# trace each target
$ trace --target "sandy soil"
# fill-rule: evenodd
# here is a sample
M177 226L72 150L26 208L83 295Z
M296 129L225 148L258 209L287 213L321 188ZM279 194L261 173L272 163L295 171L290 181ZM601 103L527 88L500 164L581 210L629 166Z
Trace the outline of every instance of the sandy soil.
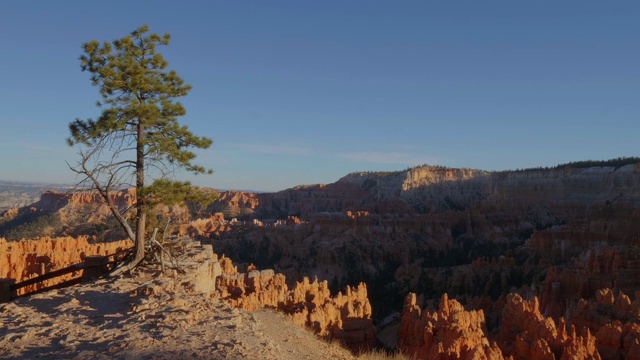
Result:
M83 285L25 297L0 305L0 358L21 359L53 358L58 359L198 359L354 359L350 352L338 346L321 340L309 331L293 324L281 314L271 311L247 312L233 308L217 299L184 291L181 286L169 286L179 284L179 277L172 278L151 270L137 272L135 276L116 279L102 279ZM132 296L151 283L163 283L165 288L175 289L149 295Z

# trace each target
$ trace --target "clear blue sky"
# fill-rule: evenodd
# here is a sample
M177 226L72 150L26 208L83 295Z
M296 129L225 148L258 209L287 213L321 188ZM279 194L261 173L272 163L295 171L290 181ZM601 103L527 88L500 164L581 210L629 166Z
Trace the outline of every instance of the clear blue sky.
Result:
M201 164L214 168L214 175L192 178L196 184L217 188L280 190L300 184L331 183L351 171L396 170L424 163L495 170L552 165L570 161L640 155L640 2L632 1L220 1L24 1L0 1L0 180L72 182L75 178L64 163L78 158L65 142L70 120L97 116L98 89L91 86L88 73L81 72L78 59L83 41L116 39L147 23L153 32L172 34L171 45L161 50L171 66L194 88L183 101L188 114L180 120L197 134L214 138L214 146L198 154Z

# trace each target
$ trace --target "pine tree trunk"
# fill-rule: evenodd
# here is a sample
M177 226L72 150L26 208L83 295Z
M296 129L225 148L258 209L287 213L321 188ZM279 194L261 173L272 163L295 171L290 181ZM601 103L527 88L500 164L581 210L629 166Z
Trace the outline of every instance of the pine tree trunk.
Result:
M145 229L146 225L145 200L141 195L144 184L144 144L142 140L144 139L144 126L139 119L137 127L136 167L136 208L137 212L136 235L134 240L135 248L134 258L126 264L112 272L111 275L114 276L131 270L137 266L144 258L145 254Z
M137 223L136 227L135 256L131 262L134 268L144 257L145 249L145 238L146 216L145 211L145 199L140 195L144 186L144 145L143 140L145 136L145 130L141 119L139 120L137 126L137 137L138 135L136 153L136 195Z
M135 256L132 261L136 266L144 258L145 254L145 238L146 214L142 212L138 217L135 250Z

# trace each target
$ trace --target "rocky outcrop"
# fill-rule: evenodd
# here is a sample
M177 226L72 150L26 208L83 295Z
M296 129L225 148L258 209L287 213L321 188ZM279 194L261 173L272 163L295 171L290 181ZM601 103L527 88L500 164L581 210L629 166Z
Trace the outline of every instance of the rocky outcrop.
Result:
M221 297L230 303L232 306L251 311L264 308L283 308L287 297L288 291L286 283L286 277L281 274L275 274L273 270L251 270L246 273L228 272L228 266L223 266L227 269L217 281L217 286L221 293Z
M208 206L209 212L213 213L218 212L222 212L229 218L244 216L249 216L253 214L255 210L260 204L260 198L256 194L248 192L232 191L223 191L215 201Z
M417 296L412 293L407 296L405 302L402 323L399 335L398 345L402 352L415 359L503 359L502 353L495 343L490 343L485 333L484 313L480 311L465 311L461 304L455 300L449 300L445 293L441 298L439 308L434 311L422 311L417 303Z
M106 243L93 243L89 237L74 238L70 237L60 238L42 238L34 240L23 240L15 242L10 242L0 237L0 253L2 257L0 264L0 278L12 279L19 282L75 264L81 263L90 255L110 255L131 247L131 241L122 241ZM45 288L82 276L82 270L20 289L17 294L29 293L41 288Z
M357 351L372 349L375 345L375 330L371 319L372 311L368 297L366 284L362 283L355 287L347 286L345 291L332 297L329 290L327 281L319 282L315 279L312 283L305 277L301 282L297 282L286 302L283 310L293 318L294 322L311 327L318 334L343 341L347 347Z
M367 295L366 285L362 283L356 287L347 287L344 293L340 292L335 296L331 296L327 281L320 282L316 279L312 282L306 277L289 289L286 282L286 277L271 270L251 270L246 273L238 273L236 268L225 257L221 261L223 273L217 280L217 287L221 297L233 306L247 310L255 310L265 308L271 308L281 310L286 314L296 323L310 328L320 336L337 339L353 350L372 349L375 345L375 330L371 319L372 311Z
M33 207L43 211L54 211L64 206L71 204L79 205L92 204L102 204L104 201L99 193L95 192L78 192L64 193L50 190L42 193L40 200L32 205ZM135 189L131 188L126 190L119 191L112 193L111 198L114 203L117 207L125 209L131 206L135 203Z
M216 213L207 218L203 218L194 220L187 223L178 225L177 233L181 236L183 235L187 235L191 237L207 237L219 235L222 232L228 232L232 230L231 225L224 219L224 215L221 213Z
M19 213L19 208L12 208L5 210L1 215L2 222L10 221L17 217Z
M167 276L158 276L151 282L135 289L130 296L134 297L141 296L159 295L181 291L193 294L199 294L205 297L213 296L216 289L216 281L223 272L223 266L217 255L213 251L211 245L203 245L199 242L184 237L180 239L181 241L181 251L175 253L175 263L179 264L179 268L167 269ZM145 309L136 309L133 311L139 311ZM180 279L179 283L174 279Z
M13 209L7 212L5 217L0 218L0 235L12 240L18 240L22 238L34 238L42 236L58 237L63 236L70 236L75 237L87 235L99 235L103 239L116 240L127 237L116 223L106 224L113 217L112 212L97 192L80 192L66 193L50 190L42 193L38 201L27 206L19 208L16 213ZM135 189L130 189L111 193L111 200L123 213L135 203Z

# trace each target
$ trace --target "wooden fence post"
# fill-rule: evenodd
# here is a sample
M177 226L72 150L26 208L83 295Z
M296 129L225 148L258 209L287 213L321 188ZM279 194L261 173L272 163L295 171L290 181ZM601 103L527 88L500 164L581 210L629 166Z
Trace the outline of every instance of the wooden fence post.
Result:
M86 266L83 270L82 281L88 281L93 280L109 272L109 268L107 262L107 258L104 256L96 255L92 255L85 258L84 265Z
M15 284L15 279L4 278L0 278L0 303L8 302L9 301L17 296L17 292L16 291L11 289L11 285Z

